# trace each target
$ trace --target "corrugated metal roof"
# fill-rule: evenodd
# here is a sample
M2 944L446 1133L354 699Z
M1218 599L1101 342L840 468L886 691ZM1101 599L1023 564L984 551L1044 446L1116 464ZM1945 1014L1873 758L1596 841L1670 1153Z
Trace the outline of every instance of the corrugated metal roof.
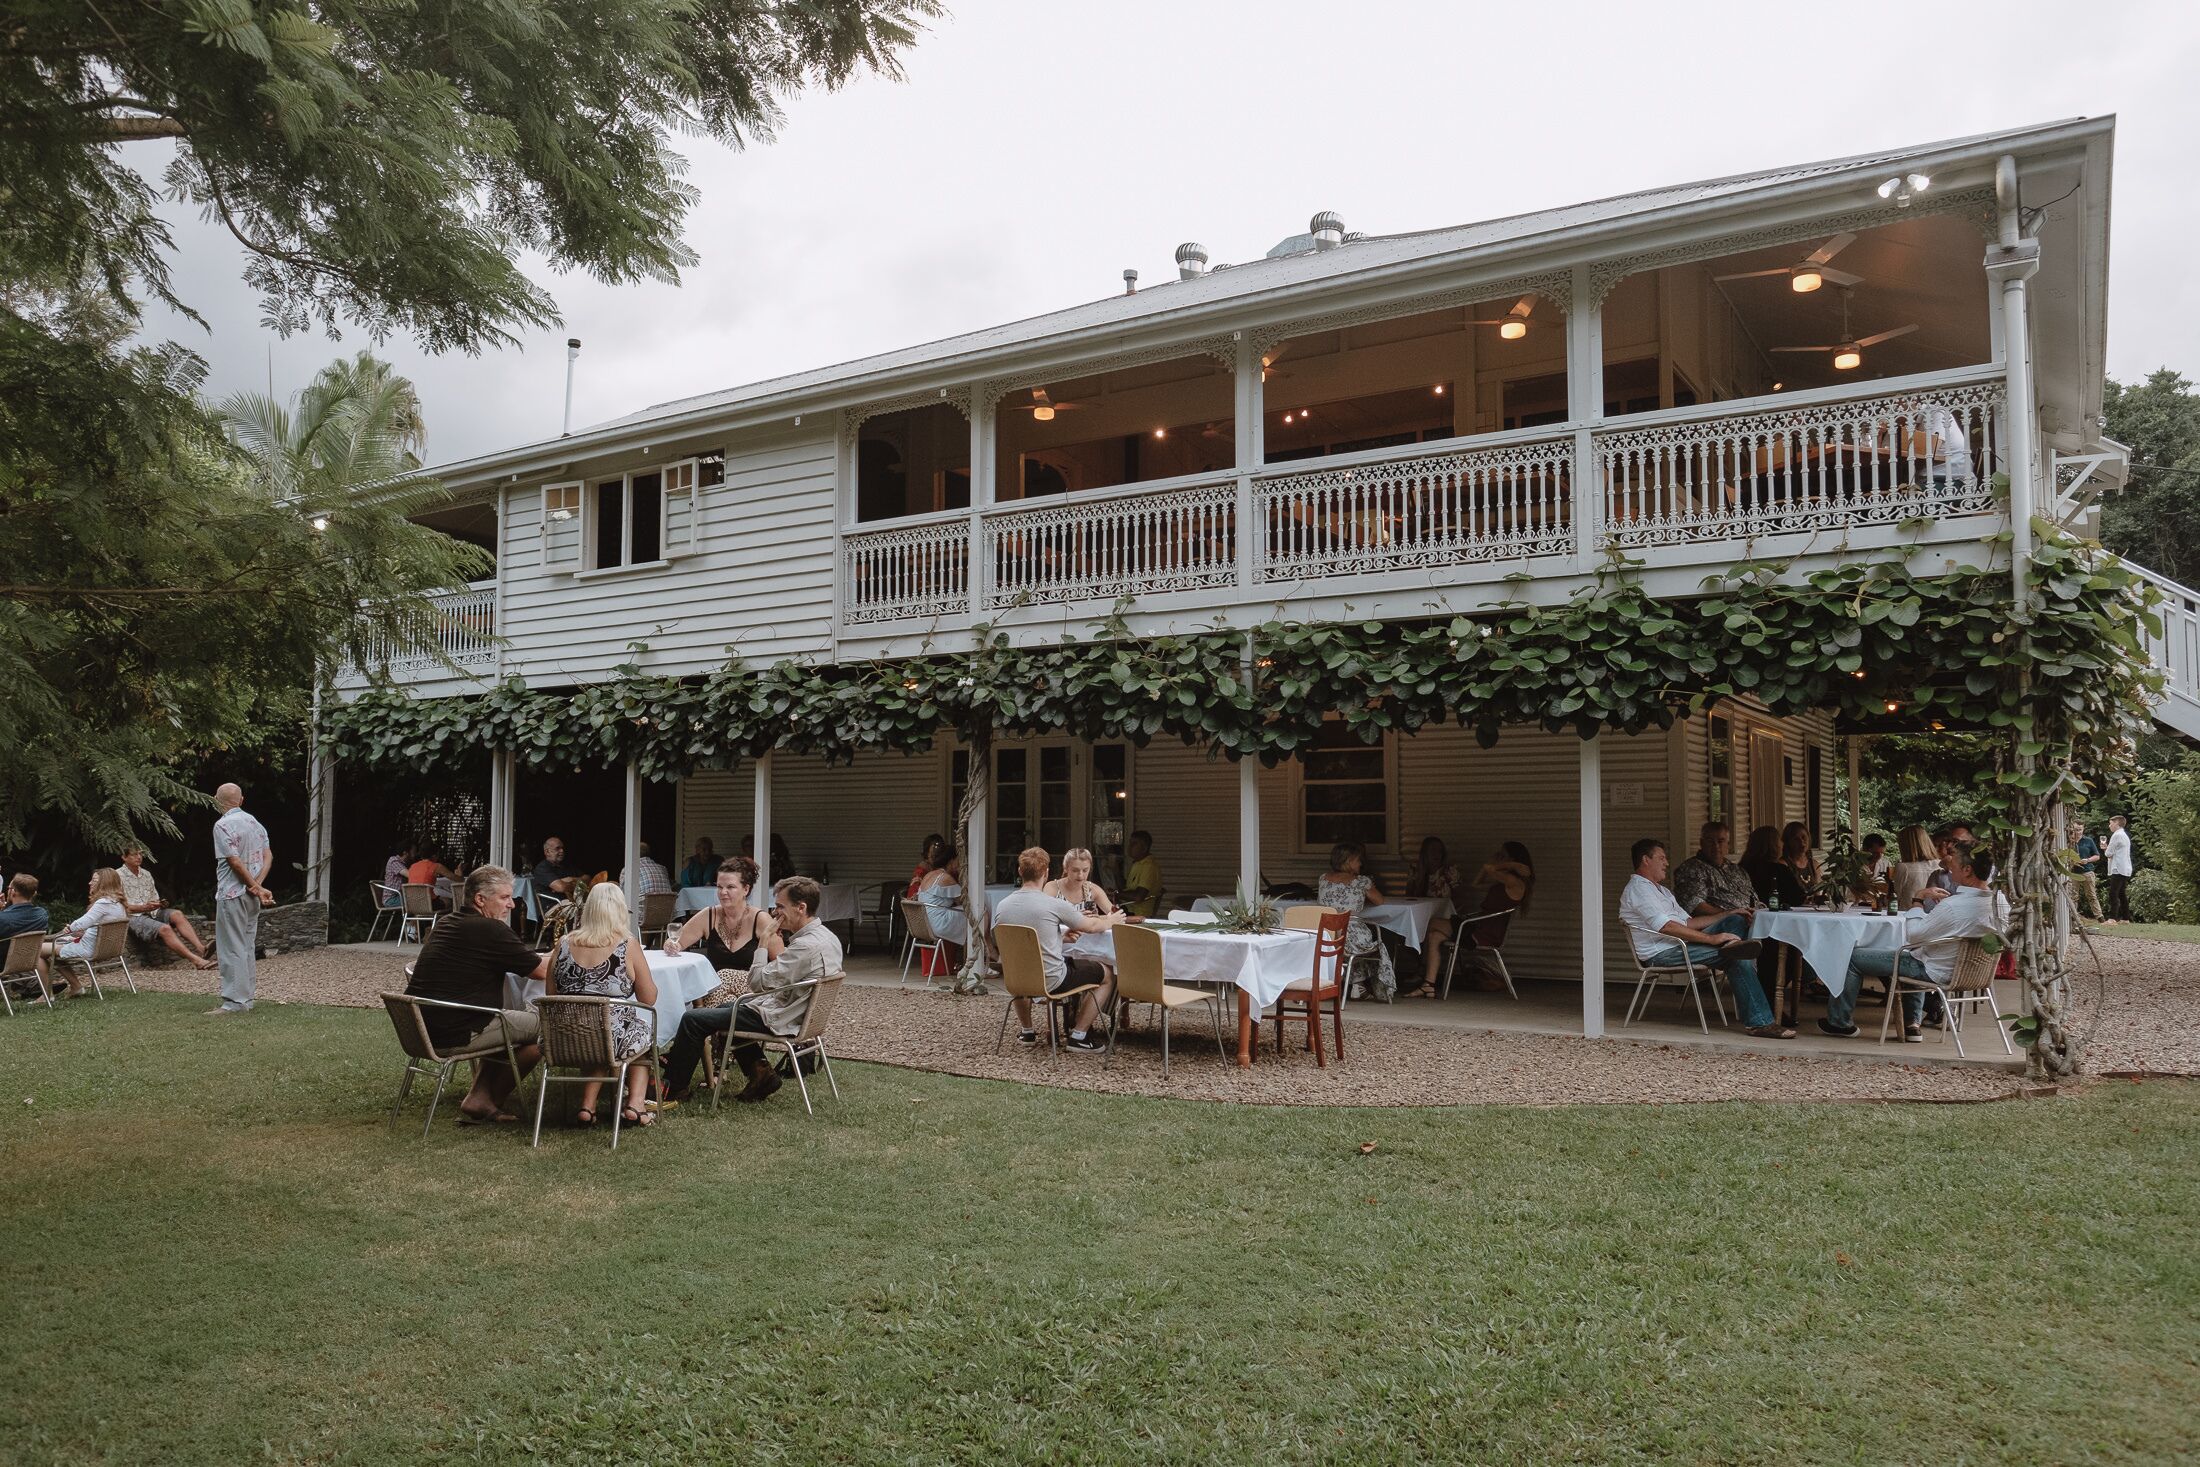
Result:
M1844 172L1889 166L1917 157L2009 141L2066 123L2058 122L1643 191L1585 203L1434 230L1363 238L1338 248L1242 262L1187 280L1165 280L1131 295L1117 294L1030 318L817 369L665 402L589 427L590 434L825 388L838 381L906 371L924 364L1032 344L1075 333L1123 327L1231 300L1428 259L1488 253L1544 236Z

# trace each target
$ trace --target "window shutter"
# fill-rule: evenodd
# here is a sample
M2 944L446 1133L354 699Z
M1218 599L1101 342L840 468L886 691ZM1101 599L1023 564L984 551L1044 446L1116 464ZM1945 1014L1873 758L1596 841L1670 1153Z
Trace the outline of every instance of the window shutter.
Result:
M574 571L580 567L583 541L583 525L582 514L583 486L577 483L547 485L543 488L541 525L542 563L547 571Z
M667 559L694 552L697 543L700 508L697 461L692 459L666 466L663 471L663 508L661 540L661 555Z

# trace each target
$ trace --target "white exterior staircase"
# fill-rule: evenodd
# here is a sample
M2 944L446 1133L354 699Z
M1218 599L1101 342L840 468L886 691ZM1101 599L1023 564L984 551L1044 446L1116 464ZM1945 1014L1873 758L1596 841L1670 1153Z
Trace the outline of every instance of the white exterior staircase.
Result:
M2200 591L2182 586L2127 560L2126 567L2161 591L2164 602L2157 608L2162 624L2162 636L2146 639L2153 664L2165 675L2166 686L2154 709L2155 720L2167 729L2200 742Z

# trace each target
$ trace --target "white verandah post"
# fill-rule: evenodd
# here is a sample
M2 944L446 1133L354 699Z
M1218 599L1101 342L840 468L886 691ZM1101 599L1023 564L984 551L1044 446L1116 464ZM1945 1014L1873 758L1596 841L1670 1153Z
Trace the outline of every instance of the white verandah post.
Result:
M1262 365L1259 343L1249 334L1239 333L1234 384L1234 453L1237 472L1235 488L1234 539L1236 577L1240 593L1249 593L1257 582L1259 561L1267 534L1267 527L1259 521L1254 477L1264 457L1264 437ZM1247 887L1248 895L1257 895L1257 887Z
M625 766L624 776L625 800L620 882L630 905L630 921L639 924L641 906L639 892L640 877L639 860L642 796L642 781L638 764L630 760Z
M492 752L489 820L489 863L510 870L513 862L516 759L510 750L496 750Z
M754 857L760 872L755 900L761 903L767 900L773 881L790 873L773 871L771 865L771 838L772 822L771 799L772 752L768 750L754 759L753 829L752 834Z
M1604 484L1597 464L1593 432L1602 423L1604 403L1604 356L1600 300L1588 265L1575 266L1566 313L1566 365L1568 384L1568 415L1575 427L1569 498L1574 532L1576 572L1593 570L1599 550Z
M1579 788L1581 855L1581 955L1583 967L1583 1031L1586 1038L1599 1038L1605 1034L1603 877L1602 872L1602 823L1601 734L1579 742Z

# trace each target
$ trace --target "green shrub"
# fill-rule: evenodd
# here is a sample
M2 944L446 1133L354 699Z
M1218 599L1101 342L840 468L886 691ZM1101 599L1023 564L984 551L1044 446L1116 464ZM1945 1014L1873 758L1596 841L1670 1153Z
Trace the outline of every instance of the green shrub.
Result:
M2127 891L2128 906L2133 920L2144 923L2190 922L2194 920L2191 894L2181 890L2175 879L2162 869L2148 869L2139 872L2132 878Z

